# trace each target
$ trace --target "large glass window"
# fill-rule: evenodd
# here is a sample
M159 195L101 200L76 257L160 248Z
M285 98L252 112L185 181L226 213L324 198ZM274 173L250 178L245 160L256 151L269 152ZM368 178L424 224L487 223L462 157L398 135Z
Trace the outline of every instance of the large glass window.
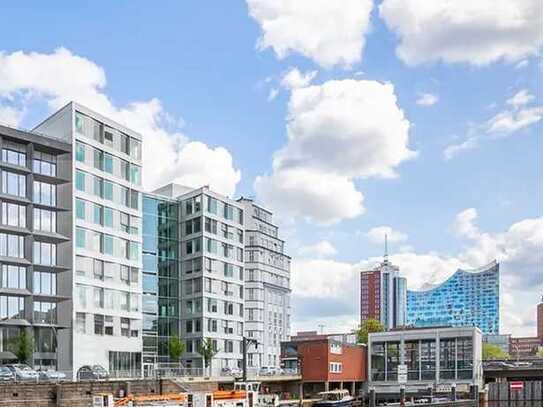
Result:
M404 348L404 353L405 363L407 367L408 371L408 380L412 380L416 381L420 380L419 357L419 341L405 341Z
M35 337L34 339L35 351L38 352L51 353L56 352L57 346L56 333L54 329L50 328L35 328L34 333Z
M435 372L436 364L436 340L421 340L421 379L427 381L429 380L434 381L436 378L436 370Z
M25 319L24 310L24 299L25 298L21 297L2 295L0 297L0 320L13 319Z
M0 256L14 257L19 258L24 258L24 237L22 236L12 234L0 233Z
M2 193L22 197L26 197L26 179L25 175L18 174L13 172L2 170Z
M56 156L54 155L38 151L35 150L33 160L33 171L36 173L49 176L56 176Z
M439 345L440 347L440 378L449 380L450 379L455 379L455 355L456 351L455 346L455 339L440 339Z
M79 333L85 334L86 332L86 314L84 313L77 312L76 315L76 332Z
M22 144L12 142L5 140L2 147L2 161L11 164L19 166L26 166L26 146Z
M2 202L2 224L12 226L24 228L26 227L26 206L6 202Z
M462 338L457 340L457 347L458 379L471 379L473 376L473 342L471 338Z
M34 323L52 324L56 324L57 320L56 311L56 304L51 302L39 301L34 301Z
M33 202L45 205L54 206L56 205L56 187L55 185L37 181L34 181L33 188L34 193L33 196Z
M56 232L56 212L52 210L43 209L37 208L33 208L34 222L34 230L38 231L51 232Z
M35 241L33 247L33 252L34 262L38 264L44 265L48 265L52 266L56 265L56 244L43 242L39 242Z
M85 152L86 148L85 144L78 142L76 144L76 160L80 162L85 162Z
M75 181L76 189L79 191L85 191L85 180L86 176L84 172L78 170L76 173Z
M24 267L3 264L1 268L1 279L0 279L2 288L7 288L26 289L26 268Z
M57 295L57 283L56 274L52 273L42 272L38 272L34 271L33 288L33 292L36 294L53 295Z
M385 343L376 342L372 344L371 349L371 373L372 381L385 381Z

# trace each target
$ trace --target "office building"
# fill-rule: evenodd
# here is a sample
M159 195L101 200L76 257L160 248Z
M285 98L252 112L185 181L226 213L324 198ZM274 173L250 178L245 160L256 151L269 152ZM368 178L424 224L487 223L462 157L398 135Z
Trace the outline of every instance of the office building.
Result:
M386 329L390 329L406 325L406 310L407 282L405 278L400 276L399 268L389 262L386 252L384 259L374 270L362 271L360 275L360 307L361 323L368 319L372 319L379 320Z
M70 269L71 279L65 283L74 291L68 296L72 299L66 309L59 308L59 313L66 314L70 329L59 329L59 369L76 371L81 365L101 365L110 371L136 375L141 374L142 331L141 297L141 225L142 211L141 136L125 127L76 103L70 103L37 126L35 130L50 137L61 138L71 145L74 162L71 174L73 199L68 207L73 209L73 252L71 261L65 260ZM59 226L64 224L57 219Z
M427 290L415 291L407 290L407 324L415 327L456 326L474 326L480 328L484 335L499 334L499 263L493 262L488 265L479 269L467 271L460 269L444 282Z
M244 208L245 246L245 335L258 341L258 347L250 346L248 350L248 366L256 368L264 366L271 366L280 367L280 358L281 342L289 340L290 322L290 257L285 254L284 243L278 236L278 227L274 225L271 212L255 204L252 199L242 198L237 201Z
M542 343L543 343L543 297L542 300L537 306L537 336Z
M237 367L241 366L244 317L244 217L243 208L240 204L205 187L193 189L174 184L170 184L153 192L154 196L167 198L169 203L176 202L177 209L171 211L170 221L175 222L176 216L179 228L178 239L180 245L176 255L181 261L181 273L177 274L180 281L179 336L186 342L186 351L182 358L185 367L203 367L203 359L198 351L204 339L209 340L217 354L213 358L211 367L213 371L229 367ZM159 277L159 341L167 345L167 337L173 334L175 330L172 326L165 336L160 334L161 292ZM164 356L165 350L159 349L159 356ZM145 248L144 257L151 253ZM172 277L177 273L170 269ZM175 307L174 300L168 306Z
M27 362L39 367L56 368L62 355L57 345L62 336L69 334L71 325L72 241L73 232L72 211L73 201L72 178L72 146L58 137L45 137L39 134L0 126L1 169L0 186L1 193L0 230L0 360L3 364L16 362L15 341L23 331L34 338L34 351L32 359Z
M370 333L368 337L368 369L369 373L368 384L375 389L377 393L399 393L400 385L404 385L407 394L422 391L427 391L431 387L435 393L456 383L457 391L468 391L471 385L481 386L483 377L482 362L482 333L477 327L459 327L452 328L399 329L387 332ZM399 377L399 366L405 366L407 377Z

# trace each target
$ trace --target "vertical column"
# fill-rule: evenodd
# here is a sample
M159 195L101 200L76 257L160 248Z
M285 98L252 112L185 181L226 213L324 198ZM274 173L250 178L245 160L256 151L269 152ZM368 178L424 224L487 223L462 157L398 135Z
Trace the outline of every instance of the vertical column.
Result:
M376 407L376 398L375 389L373 388L371 388L369 392L369 407Z

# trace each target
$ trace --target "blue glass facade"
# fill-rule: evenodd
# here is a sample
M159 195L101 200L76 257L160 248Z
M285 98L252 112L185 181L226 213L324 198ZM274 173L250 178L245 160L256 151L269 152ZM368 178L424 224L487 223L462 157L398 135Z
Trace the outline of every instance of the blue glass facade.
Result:
M447 280L438 286L424 291L407 290L407 324L416 327L451 326L476 326L485 334L499 334L499 264L495 262L481 269L472 271L459 270Z
M170 336L179 336L180 273L181 267L179 249L179 234L178 203L148 195L144 195L143 202L143 301L143 353L144 364L153 364L157 362L169 362L168 344Z

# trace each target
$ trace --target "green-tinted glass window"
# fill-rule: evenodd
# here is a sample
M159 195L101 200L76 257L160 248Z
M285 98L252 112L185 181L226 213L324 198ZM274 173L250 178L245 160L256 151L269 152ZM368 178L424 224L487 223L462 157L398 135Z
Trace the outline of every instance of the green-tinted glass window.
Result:
M103 253L106 254L113 255L113 236L107 235L103 235Z
M85 160L85 145L81 143L77 142L76 147L76 160L80 162L84 162Z
M102 207L99 205L94 204L93 207L93 222L96 224L101 225L102 223Z
M111 174L113 173L113 157L109 154L104 154L104 161L103 170Z
M85 220L85 201L78 199L76 201L76 215L77 219Z
M85 230L78 228L76 230L76 246L79 248L85 248L86 242L86 235Z
M85 191L85 175L83 172L79 171L77 171L76 174L76 189L80 191Z
M103 198L112 201L113 199L113 185L111 182L103 180Z
M110 208L104 207L103 220L103 224L104 226L112 228L113 226L113 210Z

